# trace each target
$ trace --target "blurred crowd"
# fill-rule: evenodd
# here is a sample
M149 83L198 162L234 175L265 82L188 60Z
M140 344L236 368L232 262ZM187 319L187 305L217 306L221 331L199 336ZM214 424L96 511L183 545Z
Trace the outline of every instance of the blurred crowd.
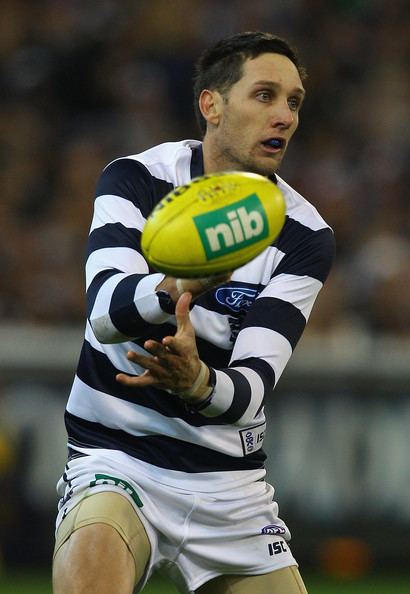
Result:
M103 166L118 156L139 152L159 142L200 137L193 116L191 86L193 63L202 49L223 36L243 30L268 30L288 39L297 49L308 71L307 96L299 127L280 174L315 205L336 232L338 251L335 266L310 325L314 331L326 333L361 329L374 335L389 334L410 337L410 274L409 125L410 81L408 73L410 36L405 0L359 0L143 0L2 0L0 24L0 190L0 323L9 321L51 324L82 324L85 312L83 259L96 181Z

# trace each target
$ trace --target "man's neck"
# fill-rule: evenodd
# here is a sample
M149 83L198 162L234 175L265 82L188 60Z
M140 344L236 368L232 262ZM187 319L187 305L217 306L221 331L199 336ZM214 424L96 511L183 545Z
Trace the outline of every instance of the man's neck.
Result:
M221 152L217 144L213 142L208 133L204 136L202 148L203 154L204 173L207 174L227 170L231 170L234 168L226 160L224 156Z

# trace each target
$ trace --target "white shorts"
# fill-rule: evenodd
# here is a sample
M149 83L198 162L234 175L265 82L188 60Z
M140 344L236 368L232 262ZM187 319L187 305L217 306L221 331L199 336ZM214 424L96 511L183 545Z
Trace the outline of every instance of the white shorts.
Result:
M121 457L122 463L111 461L107 455L96 449L92 455L71 459L67 464L65 472L56 488L61 497L56 528L68 512L85 496L104 491L118 492L128 498L144 525L151 544L151 556L144 583L149 579L153 572L159 570L169 576L183 592L192 592L211 579L220 575L257 575L297 564L289 548L290 534L285 524L277 516L278 508L273 499L273 488L262 480L224 492L204 493L164 484L142 473L140 463L124 453Z

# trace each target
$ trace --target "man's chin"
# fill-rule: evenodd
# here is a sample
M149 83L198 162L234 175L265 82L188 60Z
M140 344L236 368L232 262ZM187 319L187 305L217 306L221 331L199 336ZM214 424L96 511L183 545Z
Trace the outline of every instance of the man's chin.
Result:
M277 172L281 164L283 158L283 154L277 154L268 156L256 156L246 161L238 160L234 163L233 160L230 169L251 172L267 177L271 176Z
M265 159L264 163L260 162L256 162L250 170L254 172L267 177L271 176L276 173L279 169L281 163L281 159L276 160L269 160L268 164Z
M260 158L254 160L254 172L268 177L276 173L279 169L281 165L284 154L281 150L281 152Z

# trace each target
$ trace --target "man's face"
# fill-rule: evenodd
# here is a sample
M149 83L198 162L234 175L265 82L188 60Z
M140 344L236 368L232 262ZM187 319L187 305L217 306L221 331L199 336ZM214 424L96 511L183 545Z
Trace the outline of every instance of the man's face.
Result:
M219 170L239 170L250 171L268 176L278 169L285 153L289 142L298 126L298 114L304 95L303 85L296 67L288 57L279 54L265 53L254 59L249 59L243 64L243 77L234 84L224 98L220 98L219 108L220 112L217 124L213 129L211 150Z

